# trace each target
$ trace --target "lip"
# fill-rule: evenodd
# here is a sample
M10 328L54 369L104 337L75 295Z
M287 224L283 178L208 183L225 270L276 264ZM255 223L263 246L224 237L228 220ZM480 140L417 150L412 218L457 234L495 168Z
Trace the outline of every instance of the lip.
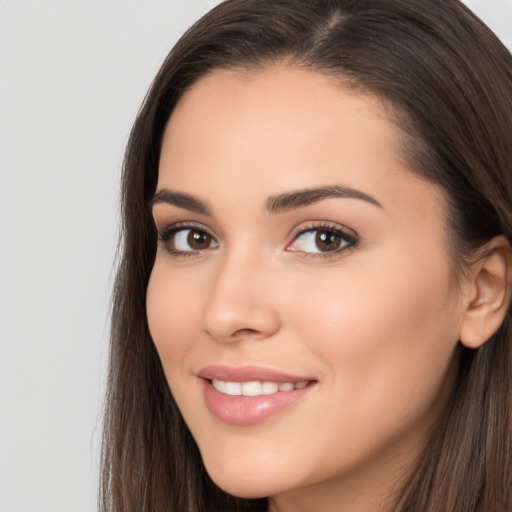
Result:
M262 422L296 404L307 396L318 384L317 380L311 377L292 375L266 368L253 366L233 367L221 365L212 365L202 369L197 375L200 380L206 405L211 414L221 421L237 425L252 425ZM281 383L290 382L295 384L301 382L307 381L308 385L304 388L287 391L280 391L270 395L253 396L231 396L220 392L214 388L211 382L212 379L234 382L267 381Z
M301 376L293 375L262 367L250 366L232 367L225 365L210 365L198 372L198 377L209 380L216 379L227 381L236 382L267 381L282 383L289 382L296 383L306 381L312 381L317 380L310 376Z

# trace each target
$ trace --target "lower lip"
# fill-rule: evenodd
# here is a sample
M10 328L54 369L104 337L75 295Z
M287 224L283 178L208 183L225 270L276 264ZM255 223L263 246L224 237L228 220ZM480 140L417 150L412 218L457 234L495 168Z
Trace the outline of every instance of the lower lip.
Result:
M281 391L271 394L252 397L248 396L233 396L224 394L215 389L209 380L202 379L204 396L207 407L212 414L219 419L225 422L238 425L250 425L259 423L291 406L299 401L309 393L315 384L308 384L305 388L288 391Z

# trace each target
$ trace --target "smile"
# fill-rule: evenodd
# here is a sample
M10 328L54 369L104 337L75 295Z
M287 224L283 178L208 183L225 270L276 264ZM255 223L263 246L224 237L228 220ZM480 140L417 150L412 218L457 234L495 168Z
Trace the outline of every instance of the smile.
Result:
M258 367L231 367L220 365L214 365L203 369L198 374L201 385L206 406L212 415L219 420L235 425L245 426L257 424L265 421L271 417L281 413L302 401L314 390L318 388L319 382L311 376L299 376L284 373L270 369Z
M252 397L266 395L271 395L280 392L292 391L295 389L303 389L308 385L308 381L302 381L297 383L289 382L280 383L268 381L260 382L261 381L239 382L225 381L218 379L212 379L212 384L215 389L221 393L231 396L245 396Z

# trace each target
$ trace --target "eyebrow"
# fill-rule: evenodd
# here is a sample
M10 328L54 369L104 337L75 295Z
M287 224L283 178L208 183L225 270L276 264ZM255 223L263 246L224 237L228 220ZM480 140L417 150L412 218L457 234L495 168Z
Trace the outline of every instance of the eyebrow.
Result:
M211 210L207 203L189 194L172 191L168 189L161 189L154 194L149 203L149 208L152 209L157 204L166 203L197 213L208 216L211 216Z
M336 198L350 198L362 200L380 208L384 207L372 196L361 191L352 188L339 185L331 185L285 193L270 197L266 202L265 210L271 213L277 213L300 208L313 204L325 199Z
M339 185L325 186L295 191L274 196L269 197L265 204L265 211L275 214L308 206L323 200L333 198L350 198L362 200L379 208L383 208L381 204L372 196L356 189ZM170 204L202 215L211 216L211 209L207 203L189 194L165 189L161 189L154 194L149 203L150 210L156 205L163 203Z

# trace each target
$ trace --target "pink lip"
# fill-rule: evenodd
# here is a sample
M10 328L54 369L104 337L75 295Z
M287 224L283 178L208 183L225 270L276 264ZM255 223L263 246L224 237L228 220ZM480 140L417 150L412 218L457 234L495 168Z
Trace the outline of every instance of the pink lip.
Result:
M259 423L280 412L304 398L316 385L317 381L309 377L295 376L264 368L247 366L243 367L233 367L214 365L202 369L198 374L201 382L207 408L216 417L225 422L238 425L250 425ZM211 383L212 379L234 382L267 381L280 383L289 382L295 383L308 381L308 385L301 389L295 389L291 391L279 391L273 394L253 397L227 395L216 390Z
M207 380L216 379L233 382L267 381L280 383L289 382L295 383L313 380L316 380L308 376L296 376L261 367L252 366L234 367L223 365L213 365L203 368L198 374L199 377Z

